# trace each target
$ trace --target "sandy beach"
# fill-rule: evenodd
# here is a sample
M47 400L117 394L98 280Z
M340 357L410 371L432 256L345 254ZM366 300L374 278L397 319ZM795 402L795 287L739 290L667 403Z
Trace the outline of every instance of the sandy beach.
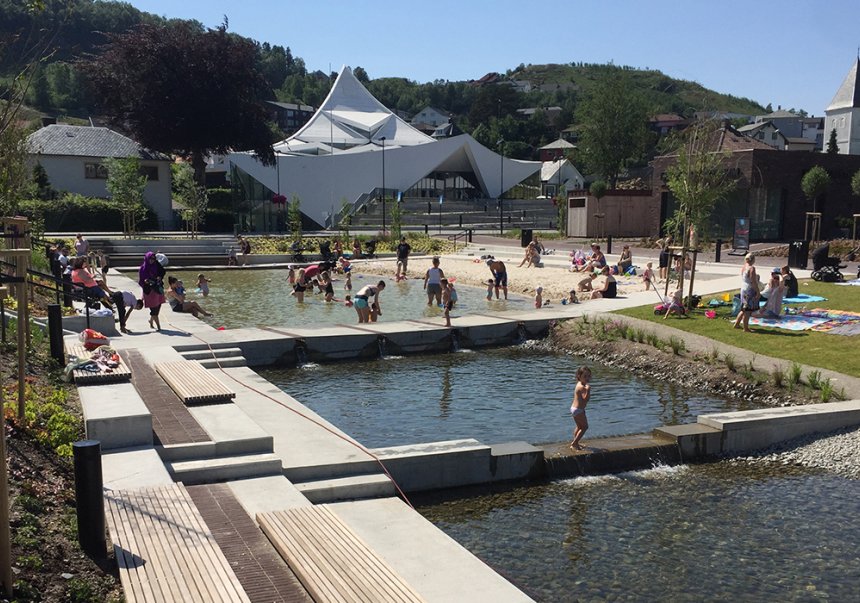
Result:
M544 267L519 267L522 257L509 257L498 253L496 259L504 262L507 268L509 293L533 298L537 286L543 287L543 301L549 300L551 304L559 304L579 282L586 277L586 273L574 273L569 271L566 257L559 255L545 256ZM442 255L440 267L448 278L454 278L456 283L485 288L492 275L485 261L462 256ZM363 261L358 267L360 271L387 277L393 277L395 269L395 260L391 259ZM641 276L615 277L617 282L618 295L624 295L645 289ZM431 265L431 258L427 256L410 258L407 275L411 279L423 279L425 272ZM589 300L590 293L578 293L578 299L598 304L600 300ZM600 289L603 284L603 277L599 277L592 282L595 289ZM644 267L645 262L639 262Z

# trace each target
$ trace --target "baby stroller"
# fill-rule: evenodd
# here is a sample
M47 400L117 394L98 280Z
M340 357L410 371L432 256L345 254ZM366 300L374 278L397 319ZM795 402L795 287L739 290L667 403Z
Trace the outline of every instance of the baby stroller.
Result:
M305 250L300 241L294 241L290 246L292 253L292 258L294 262L303 263L307 261L303 253Z
M375 258L375 250L378 243L376 240L369 240L365 245L365 257L370 258Z
M331 241L321 241L320 244L320 252L322 261L333 264L336 262L336 258L335 254L331 250Z
M841 265L838 257L830 257L829 252L830 244L826 243L814 251L812 255L813 271L811 275L813 280L827 282L840 282L844 280L844 276L840 271L841 268L845 268L845 265Z

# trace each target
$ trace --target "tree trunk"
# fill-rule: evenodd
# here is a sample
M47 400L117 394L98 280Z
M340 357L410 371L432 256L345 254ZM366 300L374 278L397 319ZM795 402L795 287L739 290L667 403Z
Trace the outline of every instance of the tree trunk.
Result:
M192 152L192 160L191 164L194 170L194 178L196 183L200 186L205 186L205 172L206 162L202 151L197 150Z

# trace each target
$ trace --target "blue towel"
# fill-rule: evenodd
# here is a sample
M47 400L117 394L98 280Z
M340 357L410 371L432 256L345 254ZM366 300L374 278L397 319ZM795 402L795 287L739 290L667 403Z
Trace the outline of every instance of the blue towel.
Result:
M809 303L814 302L827 301L827 298L820 296L803 294L799 294L795 297L787 297L783 299L783 303Z

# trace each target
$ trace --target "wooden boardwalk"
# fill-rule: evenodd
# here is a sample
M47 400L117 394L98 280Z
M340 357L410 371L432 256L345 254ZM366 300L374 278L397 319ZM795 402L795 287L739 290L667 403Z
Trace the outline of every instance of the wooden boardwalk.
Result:
M181 360L172 362L164 362L155 364L155 370L185 404L204 403L209 403L230 400L237 395L196 361Z
M76 369L71 372L76 385L86 385L93 384L110 383L122 381L127 381L131 379L131 371L121 357L119 359L119 366L107 372L103 370L93 371L82 369ZM91 356L92 352L85 349L83 345L67 345L67 353L83 359Z
M107 522L126 599L129 603L144 602L160 603L183 602L215 603L250 602L238 579L192 501L185 487L180 484L126 491L110 491L105 493Z

